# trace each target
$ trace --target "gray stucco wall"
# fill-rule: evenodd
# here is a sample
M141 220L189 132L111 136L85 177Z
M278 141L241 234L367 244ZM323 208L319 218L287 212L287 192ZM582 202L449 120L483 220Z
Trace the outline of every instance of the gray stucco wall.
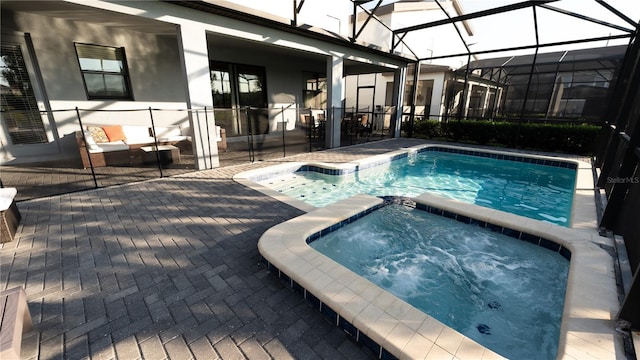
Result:
M177 37L173 35L157 35L103 26L86 22L69 21L64 19L25 13L3 12L3 24L6 17L13 18L8 24L14 24L15 28L10 30L23 33L28 31L31 35L50 101L87 101L84 89L74 46L75 42L118 47L124 47L127 59L134 101L163 101L172 102L185 100L184 87L175 85L184 82L181 68L177 45Z
M57 136L60 140L57 147L34 146L15 148L7 147L10 153L23 155L43 153L49 155L57 149L63 158L77 146L72 135L79 128L75 111L55 111L65 109L111 110L156 108L163 109L186 108L185 81L179 55L177 35L155 34L104 26L90 23L91 17L85 22L2 9L2 34L12 34L12 40L21 39L23 54L27 49L23 34L29 32L45 89L38 82L32 62L28 63L28 68L41 110L45 110L44 89L53 113L53 121L45 125L50 128L49 139L52 145ZM75 49L75 42L124 48L128 67L133 100L88 100L85 90ZM102 112L82 111L83 122L90 123L148 124L150 120L148 112ZM179 125L184 126L188 125L186 112L158 112L154 117L157 125ZM43 116L44 121L48 122L47 116Z

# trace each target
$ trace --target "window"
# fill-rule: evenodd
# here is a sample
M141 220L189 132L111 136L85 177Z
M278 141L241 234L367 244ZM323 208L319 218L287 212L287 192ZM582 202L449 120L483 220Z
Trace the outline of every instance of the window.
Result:
M0 75L1 97L2 122L6 129L13 145L46 143L48 141L33 89L28 74L20 47L16 45L2 43L0 55Z
M76 43L75 46L88 98L89 99L132 99L129 82L129 77L125 57L124 48L120 48Z
M229 66L224 64L214 63L212 61L210 74L211 78L211 84L213 99L213 106L216 108L232 108L230 73Z
M415 107L416 105L415 113L424 116L429 116L433 86L433 80L418 80L415 97ZM405 88L404 99L404 106L406 107L411 105L412 100L410 95L411 95L413 83L413 80L407 80Z
M238 86L239 102L239 106L243 107L247 106L261 108L267 108L267 100L265 88L265 71L263 67L244 65L236 65L237 73Z
M264 67L236 64L214 61L210 61L210 75L212 94L214 102L214 107L221 108L246 107L267 108L267 99L265 87L266 79Z
M327 97L327 83L325 74L313 73L308 73L304 72L303 76L305 80L305 87L303 90L304 108L323 109L326 107Z

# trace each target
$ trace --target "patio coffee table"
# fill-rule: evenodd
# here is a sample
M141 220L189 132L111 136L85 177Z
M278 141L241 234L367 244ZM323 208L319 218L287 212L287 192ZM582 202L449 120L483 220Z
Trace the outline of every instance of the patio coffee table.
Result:
M160 164L166 165L171 163L180 161L180 151L178 147L171 145L161 145L157 146L153 145L154 146L145 146L140 148L142 151L142 161L146 164L151 163L155 163L159 157Z

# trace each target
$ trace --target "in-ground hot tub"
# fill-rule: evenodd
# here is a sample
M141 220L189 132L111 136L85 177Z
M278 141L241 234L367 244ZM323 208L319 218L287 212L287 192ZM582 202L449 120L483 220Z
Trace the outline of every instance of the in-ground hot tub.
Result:
M510 359L552 359L556 356L570 257L570 252L556 243L527 234L515 233L505 234L476 221L472 224L447 217L430 208L434 213L400 198L388 198L382 207L322 236L318 233L306 240L311 247L448 326L488 348Z
M422 358L428 356L455 356L460 359L501 358L499 354L428 315L405 301L317 251L308 245L307 240L320 238L369 214L382 204L382 199L366 195L358 195L275 226L266 232L260 240L259 248L271 271L299 292L327 318L381 357ZM587 354L598 354L597 358L615 358L616 346L612 321L617 307L616 292L611 259L607 253L592 242L593 238L586 233L499 211L425 194L413 199L418 207L437 215L457 220L470 226L482 226L493 231L550 248L571 259L563 308L557 352L559 357L583 358Z

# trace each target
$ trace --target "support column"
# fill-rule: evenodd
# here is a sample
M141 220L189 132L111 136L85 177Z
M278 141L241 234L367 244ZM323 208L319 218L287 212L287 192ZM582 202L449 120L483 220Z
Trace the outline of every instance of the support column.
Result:
M196 169L201 170L219 167L218 151L214 117L212 111L205 116L204 110L205 106L210 112L213 107L213 101L211 91L206 33L204 29L194 24L183 24L178 30L178 39L184 76L187 80L186 87L186 100L188 108L193 109L189 114L189 120L192 133L192 143Z
M420 70L420 61L413 63L413 73L411 74L412 78L411 97L409 100L410 110L408 130L407 135L409 138L413 137L414 126L415 122L415 109L416 105L417 89L419 80Z
M463 118L465 119L469 118L468 117L469 108L473 85L470 83L468 83L466 89L466 94L464 98L463 111L462 110Z
M394 78L393 101L392 105L395 107L392 117L391 127L392 137L397 138L401 137L401 130L403 109L404 97L404 89L406 82L407 67L403 67L398 69L394 73Z
M327 113L328 115L326 124L326 147L331 148L340 147L341 127L341 122L343 115L343 101L345 97L344 67L344 60L342 56L332 55L327 59L327 80L331 82L327 85Z
M490 94L490 89L488 85L484 84L479 84L483 89L484 87L482 103L482 108L480 117L485 119L489 102Z

